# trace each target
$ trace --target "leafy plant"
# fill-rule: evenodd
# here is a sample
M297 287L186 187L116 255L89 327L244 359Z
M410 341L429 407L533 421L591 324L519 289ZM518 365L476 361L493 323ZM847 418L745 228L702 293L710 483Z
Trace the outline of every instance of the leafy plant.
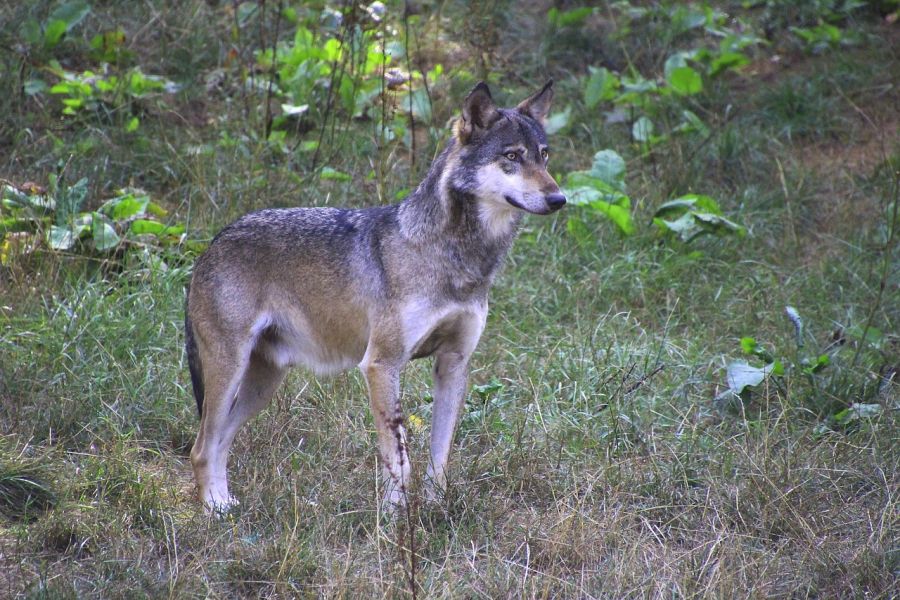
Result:
M708 6L678 5L649 8L633 6L626 2L619 2L616 7L633 23L645 18L665 25L661 30L674 39L694 32L705 37L697 39L695 47L674 52L665 60L662 77L653 77L641 72L632 64L619 75L603 67L588 66L588 74L583 81L584 105L590 111L603 102L610 102L619 111L630 116L632 139L647 149L667 139L670 135L705 130L706 127L698 116L687 108L687 99L705 92L707 80L715 78L730 70L735 70L751 62L746 49L766 42L752 33L752 29L740 21L730 21L727 15ZM665 132L657 127L661 119L670 124L673 105L683 119ZM717 39L716 44L707 42L708 38Z
M66 34L82 22L91 11L90 5L82 0L74 0L60 5L53 10L45 21L41 23L34 19L28 19L22 25L20 31L22 40L32 48L44 51L51 51L59 45Z
M816 433L821 434L831 430L846 430L864 420L874 418L882 413L882 405L850 401L847 397L853 395L862 395L862 387L855 391L843 376L835 360L844 344L844 331L828 344L822 352L805 352L805 334L803 321L798 311L790 306L785 306L785 314L793 327L794 349L775 353L752 337L741 337L740 346L743 353L755 359L756 365L744 360L735 360L729 363L726 370L726 389L714 399L720 407L736 408L745 406L755 394L762 392L768 385L783 396L787 396L787 389L804 398L808 406L818 412L825 412L825 417L815 428ZM870 343L876 336L870 339L859 336L859 343ZM839 398L836 408L834 402L825 400L826 396Z
M132 188L124 189L116 196L104 202L97 210L87 211L81 210L88 196L88 180L84 177L69 187L53 175L46 193L30 194L8 184L3 186L0 212L0 263L9 264L17 250L28 254L44 244L57 251L78 251L84 253L107 253L123 245L135 245L161 247L181 243L185 228L180 224L169 225L161 221L169 214L141 190Z
M742 238L746 233L746 229L740 225L724 217L718 203L712 198L706 195L688 194L664 203L658 207L653 217L653 222L663 233L674 234L687 244L700 236L709 234L720 235L736 235Z
M586 19L595 12L595 8L583 6L565 10L560 10L555 7L550 8L547 13L547 20L554 28L575 27L583 24Z
M790 30L803 40L805 46L808 51L814 53L818 53L828 49L834 49L853 42L853 36L846 35L843 31L836 26L829 23L822 22L813 27L792 27Z
M570 204L580 208L579 214L570 215L567 224L567 230L580 241L586 241L591 236L582 214L605 217L612 221L624 235L630 235L636 230L630 213L631 201L625 192L625 160L613 150L600 150L595 154L591 169L587 171L574 171L566 175L563 188Z
M73 116L83 111L94 111L103 103L116 108L127 102L165 91L174 91L178 88L176 84L161 77L143 73L139 67L132 67L120 76L109 72L109 65L105 65L102 72L87 70L79 74L64 70L54 60L49 69L62 80L50 88L50 93L62 96L63 115ZM127 127L135 128L131 119Z

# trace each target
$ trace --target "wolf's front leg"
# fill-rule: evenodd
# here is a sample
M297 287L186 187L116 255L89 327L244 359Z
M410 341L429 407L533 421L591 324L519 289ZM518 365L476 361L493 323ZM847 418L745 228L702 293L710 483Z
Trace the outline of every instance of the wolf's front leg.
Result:
M446 489L446 471L449 454L460 410L464 402L467 382L468 356L458 352L444 352L436 354L433 372L434 388L434 397L431 438L431 459L427 470L426 481L428 497L433 500Z
M399 399L400 367L393 361L385 361L378 359L368 359L368 355L360 365L368 387L371 408L376 426L380 456L382 460L385 486L384 505L386 510L393 511L398 507L406 505L410 471L407 447L407 438L403 415Z

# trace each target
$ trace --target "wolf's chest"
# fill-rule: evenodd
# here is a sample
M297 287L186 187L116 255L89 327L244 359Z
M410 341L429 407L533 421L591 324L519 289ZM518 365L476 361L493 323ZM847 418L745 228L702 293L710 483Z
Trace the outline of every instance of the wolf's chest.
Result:
M487 303L483 301L461 303L451 302L438 305L427 299L416 299L404 304L400 317L404 350L412 358L420 358L429 356L441 349L469 354L474 349L484 327L487 314Z

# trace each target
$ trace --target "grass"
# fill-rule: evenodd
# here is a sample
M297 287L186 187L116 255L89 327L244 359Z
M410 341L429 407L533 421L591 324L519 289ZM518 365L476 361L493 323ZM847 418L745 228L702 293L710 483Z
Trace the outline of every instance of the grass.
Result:
M28 598L135 597L226 597L891 598L900 594L898 384L891 376L900 363L897 219L897 35L869 6L854 16L859 42L845 49L808 54L786 28L811 18L787 3L769 2L759 10L714 3L774 31L743 74L726 73L691 99L669 99L659 113L676 117L683 103L707 122L709 132L674 135L649 148L632 143L629 127L581 105L582 67L570 66L583 47L594 64L658 75L667 51L705 38L699 29L665 33L664 7L643 22L604 6L573 36L548 28L542 7L518 10L514 30L503 26L503 2L477 17L492 26L461 43L463 4L442 6L452 25L420 16L419 55L429 68L439 60L455 76L435 83L432 131L420 130L415 155L400 141L380 145L376 122L339 116L326 129L317 163L350 175L350 180L321 179L311 153L293 145L319 135L295 122L283 146L264 140L264 94L247 85L254 49L275 36L274 14L242 23L233 5L100 2L58 48L2 57L4 76L22 86L51 55L73 70L91 66L87 43L96 32L122 27L135 65L181 84L178 94L142 98L126 110L116 106L65 120L53 95L2 97L0 175L6 182L46 184L51 173L89 178L91 209L124 185L142 186L200 241L237 215L260 206L375 204L418 180L472 76L489 67L495 94L508 104L552 75L558 86L556 109L572 108L569 125L554 137L554 175L588 167L595 150L612 147L625 156L637 234L622 237L609 222L588 217L588 242L565 229L574 205L547 220L530 216L492 293L488 325L473 361L470 388L451 460L451 484L445 499L427 504L418 492L427 452L431 373L426 360L406 368L402 402L412 418L410 440L416 478L410 518L395 522L377 511L379 468L363 382L356 372L320 380L292 373L270 407L239 434L230 467L240 507L223 520L206 517L196 499L187 456L198 424L182 350L183 297L194 256L186 247L146 246L115 254L24 252L0 269L0 595ZM750 233L745 237L706 237L688 245L659 236L649 222L659 203L687 192L709 194ZM749 336L787 366L783 378L771 378L736 403L715 402L726 387L726 366L742 355L739 339ZM50 3L15 8L15 22L47 18ZM873 418L838 419L854 403L882 407ZM795 306L805 322L801 348L784 306ZM830 355L825 371L804 375L801 360ZM122 130L129 114L141 117L137 133ZM21 35L10 27L0 38L7 47ZM282 21L278 35L289 40L293 30Z

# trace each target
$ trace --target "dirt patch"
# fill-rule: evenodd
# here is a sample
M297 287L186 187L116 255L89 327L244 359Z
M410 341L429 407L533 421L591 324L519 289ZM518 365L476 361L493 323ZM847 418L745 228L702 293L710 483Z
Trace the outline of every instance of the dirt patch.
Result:
M857 119L859 130L868 132L858 135L856 141L850 143L838 140L818 140L796 149L796 156L801 166L817 174L831 178L843 177L850 174L863 175L871 174L876 168L891 156L900 137L900 120L895 113L880 123L867 114Z

